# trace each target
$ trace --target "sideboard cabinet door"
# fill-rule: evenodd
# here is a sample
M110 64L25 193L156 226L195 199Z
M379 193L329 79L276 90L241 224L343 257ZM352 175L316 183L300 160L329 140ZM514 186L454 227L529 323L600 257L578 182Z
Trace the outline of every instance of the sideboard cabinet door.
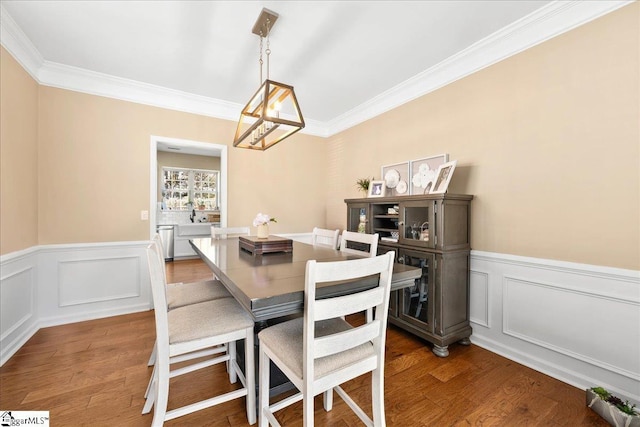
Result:
M353 232L363 232L359 227L363 219L364 219L365 228L364 232L370 235L371 231L369 218L370 216L370 205L367 203L357 203L353 204L349 204L347 214L347 225L346 230Z
M399 238L398 242L402 244L432 249L436 247L436 237L435 233L436 229L435 218L435 201L431 200L423 201L411 201L399 203L399 215L400 219L398 223Z
M405 249L400 248L398 256L398 262L402 264L418 267L422 269L422 274L420 278L415 280L414 286L406 288L398 292L398 301L397 314L398 318L416 327L421 331L432 333L434 329L434 304L432 300L435 296L434 279L434 267L435 255L431 253Z

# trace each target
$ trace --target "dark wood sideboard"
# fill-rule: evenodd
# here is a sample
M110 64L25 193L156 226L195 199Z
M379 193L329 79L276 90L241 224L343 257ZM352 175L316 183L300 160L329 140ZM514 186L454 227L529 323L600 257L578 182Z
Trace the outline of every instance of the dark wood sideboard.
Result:
M353 231L363 230L367 233L380 233L378 253L395 250L397 262L422 268L422 276L415 280L415 286L392 292L389 313L389 323L404 329L432 343L434 354L441 357L449 356L448 345L457 342L468 345L472 331L469 320L470 250L470 209L471 195L434 194L394 197L347 199L347 230Z

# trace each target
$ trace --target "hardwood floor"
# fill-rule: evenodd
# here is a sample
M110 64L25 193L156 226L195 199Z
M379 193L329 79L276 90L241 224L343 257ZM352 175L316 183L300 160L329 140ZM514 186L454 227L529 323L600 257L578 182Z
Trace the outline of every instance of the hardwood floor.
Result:
M427 343L393 326L388 327L385 381L386 417L388 426L525 426L604 426L609 425L585 406L585 392L476 346L451 345L448 358L435 357ZM143 396L152 370L147 363L155 338L153 311L139 313L41 329L0 369L0 410L49 410L52 426L114 426L150 426L152 415L140 415L144 401ZM212 394L234 388L221 365L172 379L169 400L170 409ZM243 398L168 422L166 426L243 426L247 424ZM333 411L324 412L320 395L316 400L316 424L330 426L357 426L361 423L339 397L335 396ZM211 277L209 269L199 260L168 263L167 268L169 282L190 281ZM346 384L345 389L370 413L370 376L366 375ZM299 403L276 414L283 425L301 425L301 407ZM360 316L349 321L362 322Z

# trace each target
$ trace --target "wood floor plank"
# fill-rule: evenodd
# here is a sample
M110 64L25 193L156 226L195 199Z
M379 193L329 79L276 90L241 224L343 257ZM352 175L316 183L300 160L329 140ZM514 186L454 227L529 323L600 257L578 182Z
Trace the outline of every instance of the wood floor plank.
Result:
M426 426L604 426L609 425L585 406L585 392L476 346L451 345L449 358L440 358L432 354L430 344L394 326L389 326L387 333L385 373L385 405L387 425L403 427ZM49 410L53 426L150 426L153 414L141 415L144 395L152 370L147 364L155 339L154 311L144 312L40 329L0 370L0 408L11 410ZM224 367L219 365L171 380L169 409L240 387L229 383ZM235 400L167 422L165 426L201 426L224 427L248 426L244 398ZM321 395L315 398L315 425L328 426L361 426L357 418L338 396L334 396L334 409L329 412L323 411ZM186 282L212 278L211 271L201 260L167 263L167 277L170 282ZM364 375L346 383L343 388L367 411L371 410L371 375ZM299 402L275 415L285 425L302 425L302 406ZM346 317L352 324L363 324L363 315Z

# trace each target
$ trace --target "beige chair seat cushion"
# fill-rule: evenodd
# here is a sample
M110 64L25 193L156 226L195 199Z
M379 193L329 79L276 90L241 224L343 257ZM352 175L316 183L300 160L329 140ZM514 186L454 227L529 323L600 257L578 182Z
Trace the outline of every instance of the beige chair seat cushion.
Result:
M228 298L232 296L219 280L208 280L189 283L181 283L169 284L167 287L167 302L169 310L171 310L188 305L204 302L221 298Z
M258 335L260 342L266 344L285 365L301 378L303 370L303 337L304 319L303 317L271 326L261 331ZM372 343L366 343L340 353L316 359L314 369L316 379L324 376L335 370L375 355ZM315 334L316 338L354 328L344 320L338 318L315 322Z
M248 312L233 298L223 298L221 299L213 300L174 309L168 312L169 334L169 343L174 344L217 336L251 327L255 324Z

